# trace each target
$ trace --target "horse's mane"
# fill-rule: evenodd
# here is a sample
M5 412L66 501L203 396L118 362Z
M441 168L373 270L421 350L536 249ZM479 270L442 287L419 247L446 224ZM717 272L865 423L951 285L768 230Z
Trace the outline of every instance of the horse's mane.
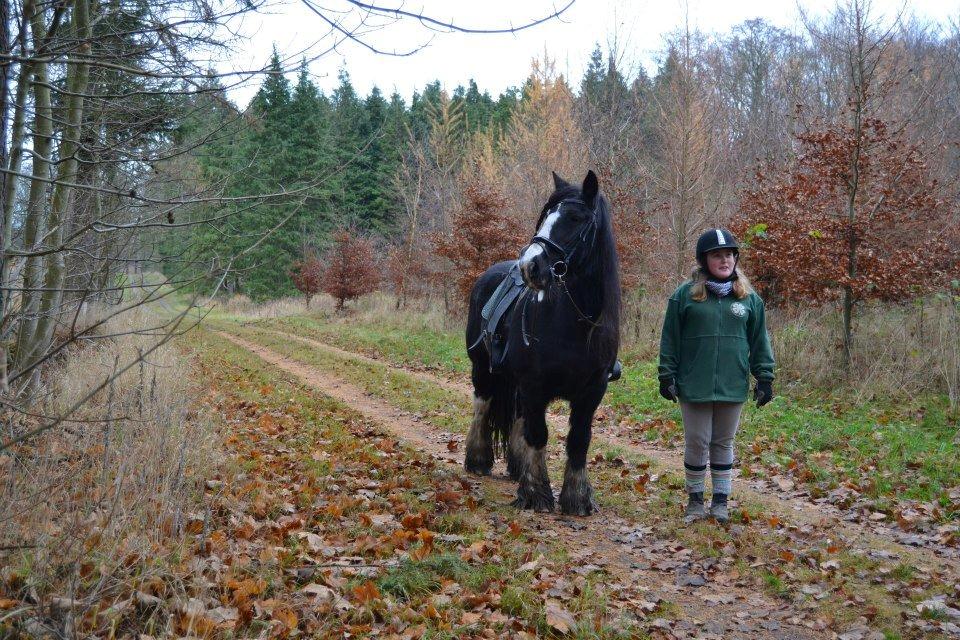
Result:
M591 343L599 350L601 355L612 363L619 349L620 331L621 291L619 277L619 265L611 216L606 198L600 193L597 197L595 206L599 219L596 259L593 263L593 268L598 269L601 274L601 303L600 324L591 333ZM540 228L547 213L564 199L582 199L582 190L575 185L567 184L556 189L550 196L540 212L534 233Z
M601 193L597 199L596 207L600 218L600 226L598 230L598 265L602 274L602 310L598 329L597 344L603 355L608 356L611 362L615 359L619 348L620 332L621 290L619 276L619 265L612 221L607 201Z

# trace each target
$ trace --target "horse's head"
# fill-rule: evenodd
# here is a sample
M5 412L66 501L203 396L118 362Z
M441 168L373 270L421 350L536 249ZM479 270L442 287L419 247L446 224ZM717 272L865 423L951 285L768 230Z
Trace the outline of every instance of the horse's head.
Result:
M530 243L521 253L519 264L525 283L534 290L545 290L554 278L562 279L568 276L575 276L579 268L585 264L593 250L601 222L597 204L599 189L597 177L593 171L588 171L581 188L568 183L553 172L555 190L541 211L536 233Z

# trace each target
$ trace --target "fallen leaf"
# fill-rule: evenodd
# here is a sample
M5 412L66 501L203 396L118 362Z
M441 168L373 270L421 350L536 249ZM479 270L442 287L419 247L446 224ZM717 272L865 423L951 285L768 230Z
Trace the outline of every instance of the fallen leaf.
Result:
M463 612L461 617L460 624L467 626L479 623L483 617L481 613L473 612Z
M352 591L355 600L364 604L380 597L380 593L376 586L371 580L361 585L355 586Z
M310 583L301 589L302 592L313 597L314 599L324 601L331 601L335 598L335 593L333 590L326 586L315 583Z
M567 610L563 606L559 601L553 600L548 600L544 610L547 623L550 627L562 634L568 633L575 627L576 622L572 614Z
M284 607L277 607L272 614L273 619L282 623L287 629L292 630L297 628L298 622L298 617L291 609Z

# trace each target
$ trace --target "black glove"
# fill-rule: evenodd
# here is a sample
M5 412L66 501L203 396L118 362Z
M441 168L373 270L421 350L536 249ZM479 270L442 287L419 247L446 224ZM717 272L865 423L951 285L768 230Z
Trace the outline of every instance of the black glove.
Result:
M768 403L773 398L772 381L768 380L758 380L754 392L754 398L756 401L757 407L761 407Z
M677 402L677 390L674 379L661 379L660 382L659 392L662 397L673 402Z

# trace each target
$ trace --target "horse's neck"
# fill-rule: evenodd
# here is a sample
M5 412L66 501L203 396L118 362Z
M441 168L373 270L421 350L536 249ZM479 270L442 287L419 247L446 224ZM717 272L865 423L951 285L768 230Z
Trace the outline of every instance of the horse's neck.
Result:
M578 307L589 319L596 321L601 313L603 308L603 291L604 291L602 279L599 274L595 274L588 277L576 280L567 287L571 297Z

